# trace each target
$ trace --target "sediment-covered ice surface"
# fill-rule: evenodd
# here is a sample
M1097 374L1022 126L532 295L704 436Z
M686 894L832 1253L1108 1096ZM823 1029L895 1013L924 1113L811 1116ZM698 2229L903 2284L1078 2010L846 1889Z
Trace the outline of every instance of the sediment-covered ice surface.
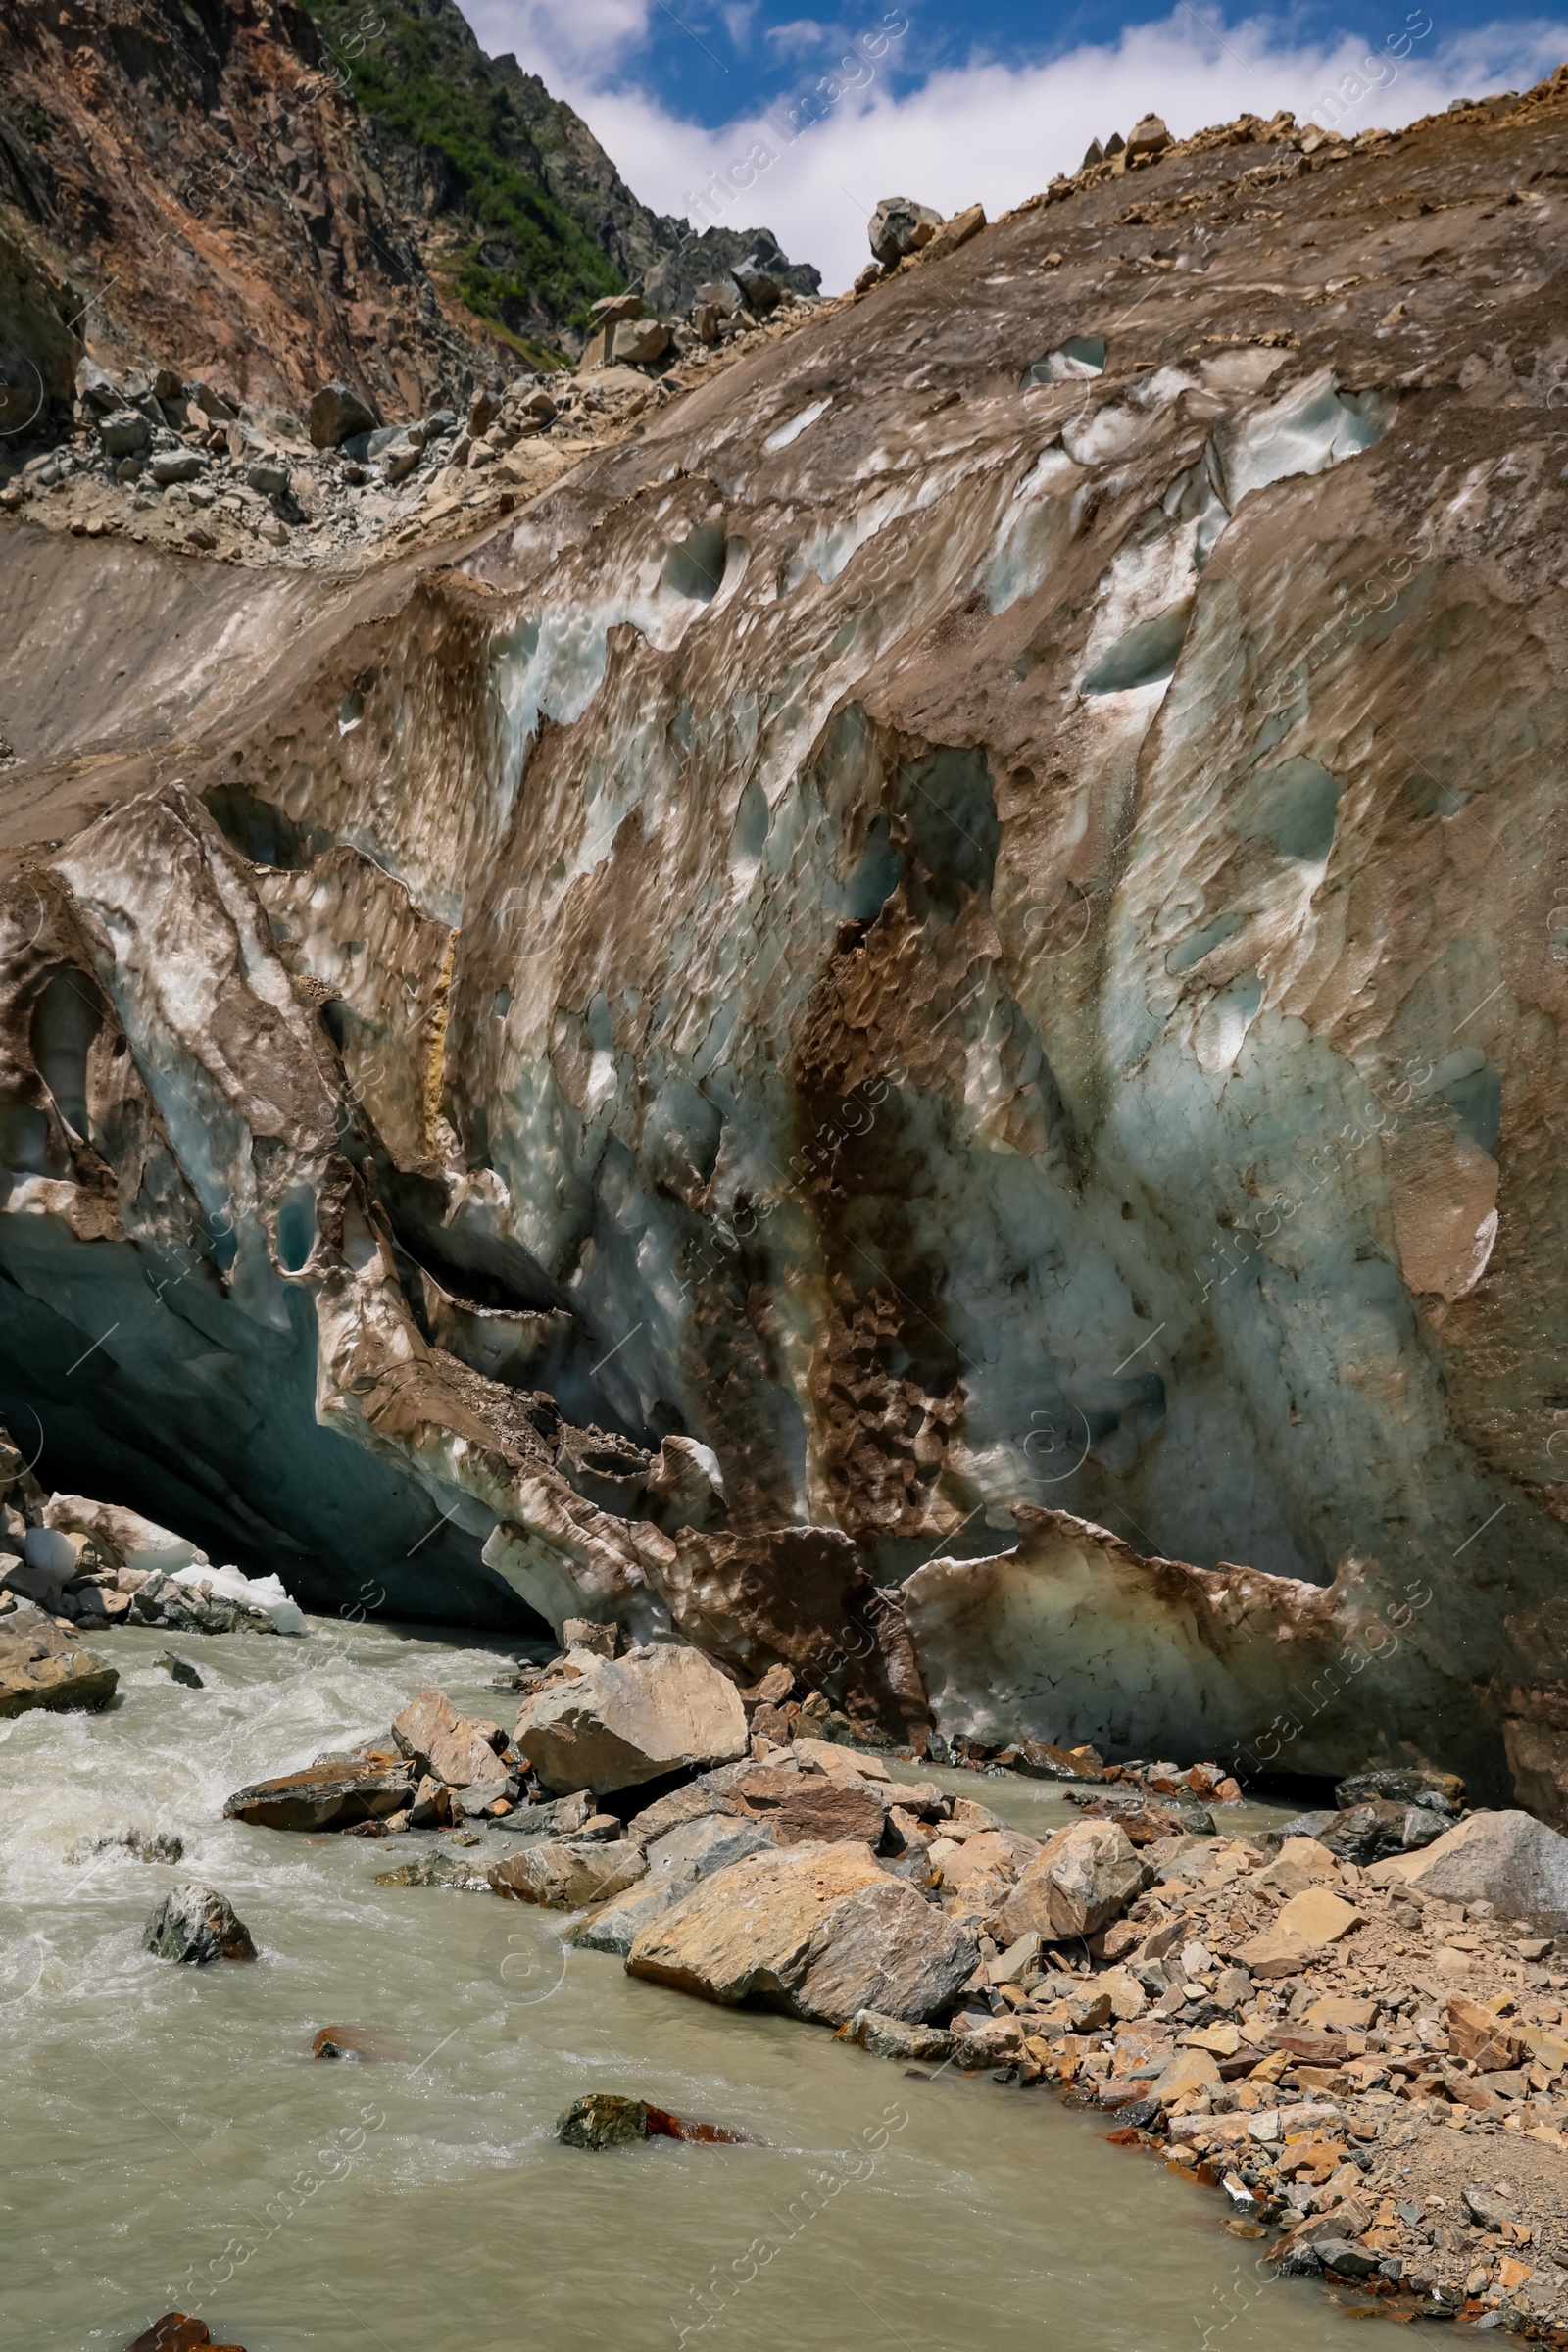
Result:
M744 1677L786 1655L865 1718L993 1740L1026 1731L1324 1772L1421 1753L1561 1813L1554 1726L1568 1718L1559 1599L1568 1407L1558 1395L1565 1181L1553 1131L1565 985L1552 748L1562 742L1554 419L1520 375L1474 374L1463 394L1395 380L1372 346L1264 334L1233 270L1156 286L1132 317L1037 270L1056 216L1035 214L959 256L723 374L582 467L453 569L414 572L245 654L257 695L176 759L113 768L90 808L5 886L0 1074L5 1414L54 1484L127 1501L312 1604L532 1627L586 1613L700 1641ZM106 655L148 584L127 550L95 614ZM1105 325L1099 371L1042 362Z

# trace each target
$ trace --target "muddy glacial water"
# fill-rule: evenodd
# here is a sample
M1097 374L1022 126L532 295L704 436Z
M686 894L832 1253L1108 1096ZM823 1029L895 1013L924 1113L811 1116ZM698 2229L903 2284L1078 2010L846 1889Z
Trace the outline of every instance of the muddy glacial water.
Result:
M99 1640L122 1671L120 1700L103 1716L30 1716L0 1726L0 2020L3 2095L0 2342L29 2352L116 2352L166 2309L200 2312L215 2338L256 2352L654 2352L686 2344L808 2352L1293 2352L1343 2340L1348 2322L1319 2288L1267 2278L1255 2243L1227 2234L1216 2198L1105 2142L1106 2122L952 2070L924 2081L781 2017L724 2011L626 1979L617 1960L564 1947L561 1917L480 1895L375 1886L375 1875L432 1840L286 1837L222 1821L229 1790L379 1731L421 1684L438 1683L467 1711L508 1721L515 1701L488 1687L507 1645L314 1621L311 1639L174 1640L207 1686L184 1690L152 1662L170 1638L133 1630ZM619 2090L755 2134L757 2147L649 2146L594 2156L561 2148L551 2134L559 2111L587 2089ZM139 1931L164 1888L188 1876L224 1890L257 1939L257 1964L183 1968L143 1953ZM1069 1815L1060 1794L1023 1781L946 1777L1036 1835ZM381 2063L313 2062L312 2037L322 2025L356 2025L389 2046ZM184 1838L182 1864L145 1863L93 1841L132 1826Z

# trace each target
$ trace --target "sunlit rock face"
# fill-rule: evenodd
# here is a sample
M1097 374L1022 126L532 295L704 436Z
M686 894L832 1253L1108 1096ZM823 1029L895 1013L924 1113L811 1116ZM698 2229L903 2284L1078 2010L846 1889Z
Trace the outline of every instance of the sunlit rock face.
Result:
M21 861L5 903L5 1412L56 1484L124 1498L323 1602L520 1624L616 1615L642 1640L674 1627L749 1677L782 1653L890 1730L917 1719L989 1741L1021 1730L1318 1772L1419 1753L1561 1809L1538 1725L1563 1704L1563 1160L1553 1136L1564 993L1557 382L1568 343L1544 284L1554 199L1489 208L1484 190L1544 170L1551 108L1504 122L1478 163L1451 127L1272 188L1298 243L1289 279L1266 282L1234 152L1158 168L1139 187L1205 233L1200 268L1162 273L1132 259L1175 230L1125 226L1122 184L1019 217L667 405L449 570L391 574L346 601L310 582L287 639L186 613L191 672L227 667L174 757L153 707L122 694L91 744L160 757L92 770L99 817ZM1377 328L1430 241L1420 192L1441 182L1472 265L1506 285L1478 353L1472 292L1439 272L1418 324ZM154 569L119 549L81 630L105 671L147 620ZM85 802L83 740L61 706L58 758L26 769L29 838Z

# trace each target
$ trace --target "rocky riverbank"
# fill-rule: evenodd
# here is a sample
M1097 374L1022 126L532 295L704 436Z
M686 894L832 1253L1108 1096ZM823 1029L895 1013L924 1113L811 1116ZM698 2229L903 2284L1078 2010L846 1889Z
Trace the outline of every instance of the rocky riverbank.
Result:
M381 1874L383 1882L483 1891L570 1913L569 1941L619 1959L629 1974L723 2005L760 2005L835 2029L840 2039L923 2077L950 2068L1012 2088L1049 2089L1106 2118L1118 2144L1159 2155L1180 2179L1223 2191L1229 2227L1280 2275L1319 2277L1357 2309L1476 2323L1568 2342L1568 1841L1521 1812L1467 1812L1454 1776L1415 1769L1343 1784L1335 1806L1271 1831L1227 1832L1239 1808L1216 1766L1082 1764L1095 1781L1063 1790L1084 1816L1041 1840L1007 1826L978 1798L906 1777L921 1761L812 1737L810 1707L779 1672L745 1690L695 1651L665 1642L612 1656L612 1635L582 1625L583 1645L499 1681L525 1687L514 1731L461 1716L439 1690L422 1690L378 1741L235 1794L228 1812L253 1824L384 1837L447 1823L457 1834Z

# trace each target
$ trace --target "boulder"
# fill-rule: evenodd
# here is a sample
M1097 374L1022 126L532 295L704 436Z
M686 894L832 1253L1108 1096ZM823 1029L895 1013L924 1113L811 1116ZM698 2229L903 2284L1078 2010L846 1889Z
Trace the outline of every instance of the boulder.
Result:
M720 2126L684 2119L650 2104L619 2094L601 2093L584 2095L557 2120L557 2136L564 2145L593 2150L634 2143L653 2137L668 2137L690 2142L716 2144L754 2144L747 2134Z
M599 2093L582 2096L558 2118L555 2136L565 2146L597 2151L615 2146L642 2143L648 2136L648 2108L644 2102L617 2094Z
M1129 162L1154 157L1171 144L1171 137L1162 120L1155 114L1151 113L1142 118L1135 125L1126 143L1126 151Z
M489 1870L488 1884L496 1894L556 1908L573 1910L608 1901L641 1880L649 1868L642 1849L628 1840L616 1841L543 1839Z
M704 1881L666 1915L639 1933L626 1962L629 1973L728 2005L752 1999L806 2020L840 2025L863 2007L905 2020L926 2020L949 2004L974 1969L975 1944L907 1886L880 1871L862 1844L845 1843L755 1855Z
M1145 1867L1121 1828L1110 1822L1085 1821L1072 1824L1049 1839L1026 1869L1002 1913L1002 1928L1008 1941L1033 1930L1049 1940L1095 1934L1120 1915L1146 1884Z
M313 397L309 414L309 428L312 445L318 449L335 448L353 437L375 429L378 420L374 413L351 387L339 379L318 388Z
M1449 2046L1454 2055L1475 2065L1480 2072L1487 2073L1516 2068L1529 2053L1529 2045L1521 2034L1500 2020L1491 2009L1457 1994L1449 1997L1446 2008Z
M1374 1885L1407 1886L1419 1895L1465 1903L1487 1901L1503 1917L1537 1919L1558 1931L1568 1928L1568 1838L1520 1810L1475 1812L1423 1849L1372 1864L1369 1875Z
M139 454L150 445L152 429L146 417L137 410L122 407L98 418L97 430L104 454L113 460Z
M754 312L764 313L773 310L782 298L782 289L777 280L755 254L732 266L731 274L747 304Z
M613 332L613 345L610 357L616 366L644 366L653 364L664 356L670 348L672 339L668 328L658 319L616 323Z
M243 2352L243 2348L235 2346L215 2346L207 2324L198 2318L172 2311L163 2316L133 2341L126 2352L206 2352L209 2346L213 2352Z
M114 1696L119 1681L117 1670L76 1646L73 1637L55 1624L51 1616L20 1599L0 1620L0 1720L37 1709L49 1711L97 1710L107 1705Z
M640 319L644 315L644 302L639 294L628 292L599 298L590 307L590 317L598 327L612 321Z
M198 479L210 470L211 461L204 453L190 450L157 452L149 462L148 471L154 483L162 488Z
M773 1826L711 1812L674 1827L646 1847L647 1876L594 1914L575 1938L580 1944L625 1957L642 1929L669 1910L704 1878L769 1847Z
M1070 1751L1049 1740L1026 1740L1017 1747L1011 1768L1024 1777L1097 1783L1104 1779L1103 1765L1092 1746Z
M143 1931L142 1947L157 1956L182 1963L204 1965L217 1960L250 1961L258 1957L252 1936L223 1895L199 1884L187 1883L172 1888L153 1911Z
M868 238L873 256L886 269L892 269L910 251L918 250L930 242L943 223L943 216L933 208L905 197L892 197L879 201L868 225Z
M781 1846L815 1840L826 1844L858 1839L874 1848L880 1841L886 1823L885 1799L863 1782L830 1780L826 1776L787 1767L758 1768L737 1781L731 1793L751 1812L765 1821L770 1839Z
M1420 1804L1450 1817L1456 1815L1464 1801L1464 1783L1458 1776L1418 1767L1403 1769L1381 1769L1350 1777L1335 1787L1335 1803L1342 1811L1378 1798L1408 1804Z
M954 2055L958 2043L950 2031L922 2024L910 2024L869 2009L860 2009L838 2030L836 2038L858 2045L873 2055L908 2063L943 2063Z
M427 1686L395 1719L391 1730L400 1750L422 1772L454 1788L465 1788L487 1781L496 1775L496 1754L489 1738L472 1722L457 1713L444 1691Z
M944 222L924 250L927 265L940 261L962 246L988 224L983 205L975 204L961 211Z
M229 1796L224 1805L224 1817L279 1831L313 1831L339 1829L364 1821L389 1817L413 1803L416 1782L408 1761L398 1755L374 1754L349 1762L314 1765L299 1772L250 1786Z
M939 1837L930 1857L939 1870L943 1905L956 1916L980 1922L991 1920L1043 1850L1037 1841L1020 1833L1000 1829L970 1836L950 1852L943 1852ZM1018 1939L1009 1933L1008 1942Z
M1375 1797L1344 1809L1329 1818L1317 1840L1338 1859L1363 1867L1390 1855L1417 1849L1435 1841L1444 1833L1446 1817L1428 1806Z
M264 457L253 462L247 468L246 479L249 487L261 494L270 497L284 497L290 492L292 478L288 467L277 460Z
M545 1786L562 1793L586 1788L601 1795L684 1768L735 1759L748 1752L749 1736L739 1692L712 1662L689 1646L665 1643L636 1648L620 1661L578 1654L585 1670L576 1679L547 1688L526 1701L517 1720L515 1743Z

